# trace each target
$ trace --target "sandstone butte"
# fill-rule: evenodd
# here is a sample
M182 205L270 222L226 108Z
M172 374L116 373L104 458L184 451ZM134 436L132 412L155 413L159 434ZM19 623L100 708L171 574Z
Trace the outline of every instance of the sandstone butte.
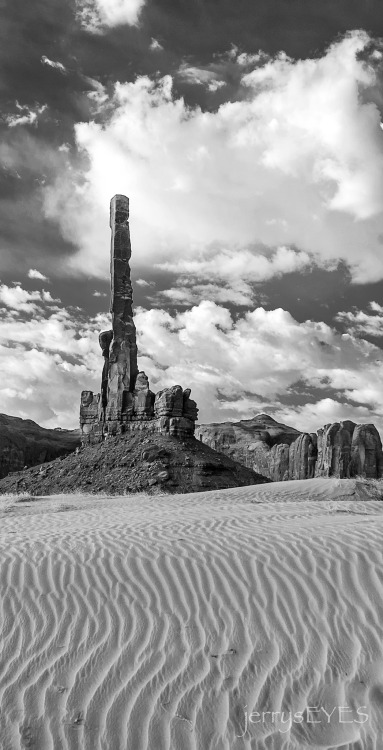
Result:
M374 424L357 424L348 420L325 425L315 433L304 433L280 423L267 414L259 414L251 419L233 422L199 425L195 435L203 442L216 450L225 454L274 481L282 481L320 477L352 478L359 476L369 479L381 478L383 474L383 458L381 438Z

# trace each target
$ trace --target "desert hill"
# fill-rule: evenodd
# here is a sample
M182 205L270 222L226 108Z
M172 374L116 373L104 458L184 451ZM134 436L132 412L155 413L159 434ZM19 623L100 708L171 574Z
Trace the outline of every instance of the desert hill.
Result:
M136 432L108 438L101 443L86 446L67 456L26 470L10 474L0 481L0 493L17 492L28 492L34 495L47 495L80 491L120 494L145 491L158 492L161 488L167 493L192 492L252 485L271 481L266 478L193 438L183 441L158 434L147 435Z
M246 420L241 420L237 422L227 422L196 425L196 437L217 451L222 452L251 469L255 463L262 467L267 476L270 476L269 455L272 446L280 444L291 444L302 434L299 430L278 422L268 415L263 413Z

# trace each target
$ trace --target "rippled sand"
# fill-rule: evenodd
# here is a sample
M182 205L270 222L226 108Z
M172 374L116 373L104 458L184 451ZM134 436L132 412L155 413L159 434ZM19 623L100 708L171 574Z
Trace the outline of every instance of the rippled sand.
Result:
M177 496L104 498L65 496L22 502L0 498L1 611L0 646L0 750L32 748L39 750L212 750L335 748L346 750L383 750L383 502L355 500L355 481L319 479Z

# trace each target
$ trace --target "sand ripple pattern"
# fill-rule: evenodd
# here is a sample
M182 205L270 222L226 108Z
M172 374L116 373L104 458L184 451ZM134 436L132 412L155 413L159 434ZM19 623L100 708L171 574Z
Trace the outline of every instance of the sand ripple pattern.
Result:
M65 496L22 503L0 499L0 618L0 748L6 750L301 750L308 749L383 750L383 502L355 500L355 481L316 480L169 497L92 498Z

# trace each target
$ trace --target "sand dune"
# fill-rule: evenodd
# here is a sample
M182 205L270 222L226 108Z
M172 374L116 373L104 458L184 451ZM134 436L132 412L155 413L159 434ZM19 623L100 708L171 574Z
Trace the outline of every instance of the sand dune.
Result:
M383 502L358 498L357 482L320 479L176 496L105 498L62 496L22 502L4 498L0 501L1 599L0 750L31 748L42 750L208 750L336 748L344 750L383 749Z

